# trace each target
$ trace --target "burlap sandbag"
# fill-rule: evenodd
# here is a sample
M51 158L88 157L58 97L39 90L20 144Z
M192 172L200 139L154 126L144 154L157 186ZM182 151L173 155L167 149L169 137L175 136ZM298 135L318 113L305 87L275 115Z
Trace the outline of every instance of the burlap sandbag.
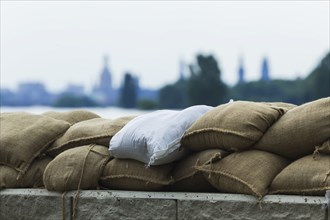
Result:
M135 160L125 159L112 159L105 167L103 173L100 179L102 186L110 189L125 190L134 190L141 191L156 190L160 190L172 182L171 171L174 165L173 163L164 165L152 166L148 167L143 163Z
M175 191L198 192L211 192L216 190L205 178L203 174L196 169L196 166L207 165L215 162L226 156L228 153L222 150L218 149L212 149L206 150L201 152L195 153L183 159L176 164L173 170L172 174L174 181L170 186L169 189Z
M294 108L286 113L272 126L268 130L261 139L253 148L275 153L291 159L296 159L313 153L315 146L319 146L330 137L330 98L323 98Z
M98 118L87 120L77 123L72 126L66 131L64 135L57 139L47 151L47 155L48 154L55 157L55 156L68 149L73 148L79 146L91 144L96 144L108 147L111 138L132 119L135 117L133 116L128 116L126 117L118 118L113 120L111 119Z
M55 119L62 120L66 121L72 125L79 122L95 118L100 118L100 116L96 114L89 111L83 110L74 110L70 111L63 112L49 111L42 114L43 115L54 118Z
M229 150L241 150L246 149L253 145L262 137L264 133L285 111L283 108L266 104L242 101L238 101L219 106L209 111L199 118L186 132L182 139L183 146L195 151L201 151L206 149L215 148Z
M277 194L295 194L302 195L321 196L325 195L326 190L330 190L330 155L320 154L318 159L314 159L312 155L308 155L295 161L289 165L282 171L276 176L271 185L270 189L270 193Z
M84 189L96 189L98 185L99 178L102 172L105 165L108 161L110 157L109 151L106 147L98 145L87 145L85 146L77 147L66 151L62 153L55 158L49 163L44 172L43 179L46 189L50 191L55 191L62 192L71 190Z
M17 180L18 171L10 167L2 165L0 165L0 189L7 188L39 188L44 186L43 181L43 174L45 169L48 164L48 163L53 159L49 157L45 157L43 158L37 159L33 162L28 170L25 175L21 178Z
M330 154L330 139L328 139L328 140L324 142L321 146L316 146L313 154L315 158L316 157L317 158L319 153L328 154Z
M261 103L276 107L283 109L285 112L296 107L297 105L289 103L281 102L261 102Z
M14 112L12 113L1 113L0 118L0 164L8 166L13 168L19 172L19 178L27 171L30 165L36 157L37 157L48 148L53 141L64 133L70 126L70 124L64 121L54 119L49 117L22 112Z
M260 198L266 194L271 183L277 174L283 170L289 163L287 159L271 153L255 150L250 150L246 151L233 153L218 162L198 167L196 168L203 172L208 181L221 192L234 193L248 194L256 196Z

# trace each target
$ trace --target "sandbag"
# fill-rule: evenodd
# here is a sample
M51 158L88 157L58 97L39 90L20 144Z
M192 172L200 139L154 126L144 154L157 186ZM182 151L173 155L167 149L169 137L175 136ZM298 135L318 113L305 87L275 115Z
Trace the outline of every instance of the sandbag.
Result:
M260 198L266 194L270 185L277 174L283 170L289 163L289 161L282 157L271 153L255 150L250 150L246 151L233 153L219 161L214 163L202 166L196 167L198 170L202 171L205 176L210 183L221 192L232 193L248 194L256 196Z
M328 140L324 142L321 146L316 146L313 154L314 154L315 157L317 157L319 153L328 154L330 154L330 139L328 139Z
M64 151L51 161L47 166L44 172L43 179L46 189L50 191L55 191L62 192L71 190L84 189L96 189L98 185L99 178L101 174L106 163L110 159L110 155L108 150L106 147L98 145L85 145Z
M18 179L17 180L18 173L19 172L10 167L2 165L0 165L0 189L9 188L39 188L44 186L43 179L43 174L45 169L48 164L52 159L53 158L48 157L44 157L42 158L38 158L32 163L30 167L26 173L22 178Z
M254 147L256 149L267 151L295 160L304 156L312 154L316 146L323 145L321 144L330 138L330 97L328 97L304 104L296 107L290 110L286 113L272 126L268 130L261 139Z
M55 157L55 156L68 149L84 145L96 144L108 147L110 139L131 120L136 116L127 116L111 120L113 119L96 118L88 120L83 121L75 124L68 129L63 136L57 139L47 151L47 155L48 154Z
M143 163L135 160L127 159L113 159L108 162L104 169L103 173L100 179L101 184L105 187L110 189L125 190L134 190L141 191L156 190L160 190L172 182L171 174L174 164L169 164L156 166L152 166L148 167Z
M243 101L238 101L221 105L208 112L198 119L186 132L182 139L183 146L195 151L200 151L213 148L235 151L247 149L257 142L271 125L285 112L285 109L267 104Z
M312 155L308 155L293 162L289 165L276 176L271 185L270 189L270 193L275 194L295 194L300 195L321 196L325 196L326 190L330 190L330 155L320 154L318 158L314 159Z
M70 111L63 112L49 111L42 114L43 115L54 118L55 119L62 120L66 121L72 125L79 122L95 118L100 118L100 116L96 114L89 111L83 110L74 110Z
M181 138L185 131L201 116L213 107L202 105L197 106L193 106L180 111L170 110L161 110L139 116L131 121L111 139L109 149L112 155L117 158L128 159L134 159L150 165L159 165L173 162L183 157L189 152L184 148L180 148L181 144L180 145Z
M210 192L217 190L205 179L204 175L195 168L197 166L207 165L215 162L226 156L228 153L222 150L218 149L212 149L192 154L178 162L173 170L172 174L174 181L171 185L169 189L174 191L197 192Z
M46 116L38 115L22 112L15 112L11 113L1 113L0 118L0 164L11 167L19 172L19 179L26 172L33 161L37 157L49 147L51 143L65 132L70 126L70 124L64 121L51 118Z

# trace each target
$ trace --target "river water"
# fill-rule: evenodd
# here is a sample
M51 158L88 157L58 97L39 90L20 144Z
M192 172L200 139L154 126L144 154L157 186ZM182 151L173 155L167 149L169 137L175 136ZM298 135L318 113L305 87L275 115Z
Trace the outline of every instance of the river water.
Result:
M92 108L56 108L45 106L40 106L18 107L5 107L1 106L0 108L0 112L18 112L20 111L27 112L35 114L40 114L49 111L53 111L62 112L80 109L81 110L86 110L94 113L97 114L103 118L106 118L111 119L124 116L135 115L141 115L152 111L147 111L135 109L125 109L117 107L108 107L100 108L102 107Z

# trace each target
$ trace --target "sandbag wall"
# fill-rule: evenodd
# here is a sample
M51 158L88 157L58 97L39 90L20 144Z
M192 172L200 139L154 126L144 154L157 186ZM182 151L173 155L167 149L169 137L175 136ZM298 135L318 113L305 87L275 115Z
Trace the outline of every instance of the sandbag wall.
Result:
M249 194L259 197L270 194L324 195L330 187L330 97L297 106L287 103L268 103L237 101L212 108L198 107L204 111L189 118L191 123L176 118L169 128L161 130L161 123L155 125L154 133L148 130L148 136L162 132L163 140L169 140L165 136L176 130L176 126L185 130L179 139L163 145L174 146L178 148L167 152L162 151L163 156L169 155L170 160L162 158L158 164L148 163L144 160L140 161L134 156L118 156L109 149L109 144L115 135L127 130L134 124L134 129L143 131L145 120L135 116L112 119L105 119L91 112L80 110L65 112L49 112L39 115L22 112L1 113L0 122L0 189L9 188L22 188L36 187L61 192L80 189L109 189L155 191L217 192ZM178 117L184 118L181 111ZM138 119L143 124L137 125Z

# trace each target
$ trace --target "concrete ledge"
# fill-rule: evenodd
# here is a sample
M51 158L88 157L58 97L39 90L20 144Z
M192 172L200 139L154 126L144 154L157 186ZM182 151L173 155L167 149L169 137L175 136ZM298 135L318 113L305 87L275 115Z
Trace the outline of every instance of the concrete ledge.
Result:
M91 191L81 191L77 200L75 199L76 191L69 192L63 197L61 193L51 192L41 189L7 189L0 191L0 219L64 219L71 219L74 211L76 219L311 219L330 220L329 215L330 191L323 197L272 195L265 196L262 201L258 201L255 197L237 194L203 193L142 192L132 191L101 190Z

